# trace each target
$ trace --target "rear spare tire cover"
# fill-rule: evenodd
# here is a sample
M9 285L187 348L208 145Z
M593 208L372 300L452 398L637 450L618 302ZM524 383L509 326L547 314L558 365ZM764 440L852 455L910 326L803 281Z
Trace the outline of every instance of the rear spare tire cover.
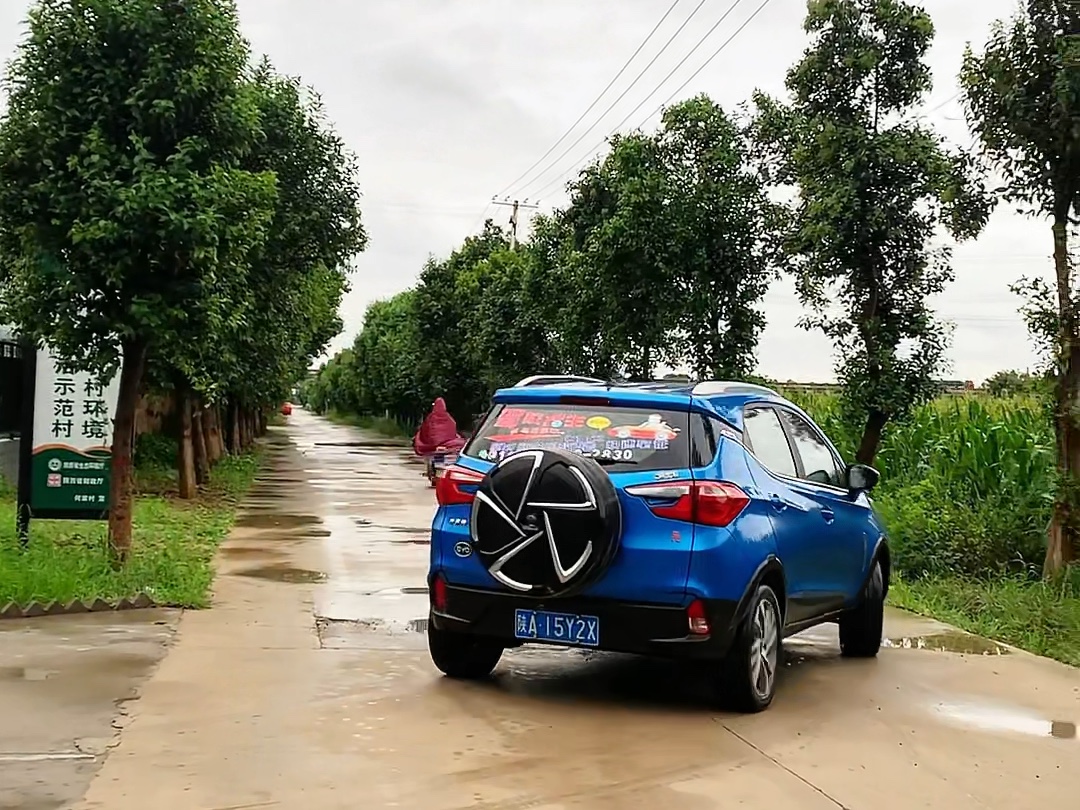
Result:
M610 564L617 551L622 526L619 498L609 477L595 461L570 452L538 449L516 453L500 461L481 482L472 509L470 524L474 552L494 578L509 589L535 596L566 596L580 591L596 580Z

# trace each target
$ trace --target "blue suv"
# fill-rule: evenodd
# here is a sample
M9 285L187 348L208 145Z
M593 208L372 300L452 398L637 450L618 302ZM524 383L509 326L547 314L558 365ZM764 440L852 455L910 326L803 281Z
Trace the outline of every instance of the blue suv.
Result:
M668 383L613 383L577 377L534 377L494 394L493 406L453 467L440 471L435 488L439 507L432 526L428 644L435 667L455 679L489 676L506 648L539 643L692 659L709 667L721 697L741 711L761 711L773 701L782 638L821 623L838 622L842 655L872 658L879 651L891 563L887 539L867 497L879 474L867 465L848 465L806 413L770 389L737 382Z

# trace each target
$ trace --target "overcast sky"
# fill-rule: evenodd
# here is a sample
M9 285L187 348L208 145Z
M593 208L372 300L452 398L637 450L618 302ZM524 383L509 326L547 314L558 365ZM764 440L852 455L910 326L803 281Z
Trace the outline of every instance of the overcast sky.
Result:
M331 350L351 342L369 303L412 285L428 255L444 256L491 215L505 222L509 210L488 205L494 194L539 199L544 209L564 202L563 182L595 154L602 139L625 119L624 129L655 125L657 109L761 7L762 0L742 0L680 67L675 67L731 7L733 0L681 0L631 65L570 136L524 181L514 181L555 143L607 85L672 4L670 0L270 0L239 0L243 28L256 54L267 53L280 71L299 76L317 89L345 142L358 154L370 248L359 258L342 314L347 328ZM1035 361L1009 284L1026 273L1051 277L1049 226L1000 208L982 238L956 250L956 281L936 304L939 314L957 324L951 356L953 378L981 380L1000 368L1026 368ZM806 0L765 0L765 6L673 100L704 92L729 109L747 99L755 88L780 95L786 71L807 44L801 29ZM1015 0L927 0L938 33L930 59L936 83L925 109L935 128L956 144L972 143L954 95L964 43L981 44L993 20L1012 15ZM772 289L764 305L769 324L759 347L760 372L774 378L819 381L831 378L830 343L793 326L801 311L788 283ZM29 0L1 0L0 5L0 53L10 55L20 37ZM636 83L636 77L655 55L655 62ZM625 89L625 96L601 116Z

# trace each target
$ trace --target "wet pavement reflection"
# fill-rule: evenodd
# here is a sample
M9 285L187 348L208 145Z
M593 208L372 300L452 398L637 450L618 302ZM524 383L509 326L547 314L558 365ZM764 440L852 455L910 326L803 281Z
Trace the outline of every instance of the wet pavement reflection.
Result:
M384 788L403 798L438 790L438 781L472 790L472 807L654 807L674 800L687 807L786 806L890 806L882 791L890 786L921 798L917 806L1010 806L1010 801L1080 786L1072 771L1061 769L1080 755L1072 722L1080 714L1079 673L1009 652L1007 647L909 616L892 614L879 661L850 662L839 659L835 626L817 628L785 642L785 665L776 702L767 714L751 717L719 715L708 708L706 674L687 664L576 650L530 647L508 652L492 680L465 685L440 678L425 658L427 529L435 509L433 494L408 448L297 413L290 426L326 537L321 539L324 578L315 585L314 606L321 649L348 657L325 681L320 742L337 751L366 752L409 786ZM1007 659L1013 672L990 668Z
M342 807L508 810L704 808L923 808L1073 806L1080 787L1075 723L1080 717L1080 673L909 615L890 612L882 655L875 661L842 661L834 626L819 627L785 642L784 665L774 707L756 716L715 713L706 702L706 672L689 665L580 650L532 646L507 652L491 680L459 683L438 676L426 654L428 537L435 497L406 443L383 440L295 409L286 428L270 436L271 465L239 518L235 535L222 550L215 610L194 616L144 702L151 719L126 731L85 808L184 807ZM176 767L140 783L138 774L167 762ZM190 791L191 803L167 805L176 790ZM228 679L207 675L209 666L230 672Z

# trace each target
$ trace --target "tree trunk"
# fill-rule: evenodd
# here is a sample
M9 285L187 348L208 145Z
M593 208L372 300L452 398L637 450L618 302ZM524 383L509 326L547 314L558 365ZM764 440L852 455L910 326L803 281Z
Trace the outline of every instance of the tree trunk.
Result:
M1080 343L1077 336L1077 319L1073 306L1068 245L1067 216L1057 216L1053 227L1054 250L1059 312L1059 355L1056 385L1055 431L1059 482L1049 531L1043 574L1050 578L1057 576L1070 564L1076 561L1080 520L1080 425L1076 422L1080 404Z
M219 405L215 407L215 413L214 418L217 429L217 433L219 457L222 458L229 454L229 449L226 440L227 425L223 406Z
M243 451L247 451L250 447L251 443L250 425L248 412L246 408L241 407L238 411L238 419L240 438L240 444Z
M883 430L887 422L887 415L877 410L871 410L868 415L859 446L854 460L858 463L870 466L874 463L881 441Z
M209 480L209 467L205 423L205 411L199 402L195 407L192 420L193 426L193 439L196 479L199 485L205 485Z
M218 422L216 407L211 407L204 410L204 428L207 447L208 462L211 467L221 460L223 453L221 441L221 433Z
M234 400L230 400L228 404L228 446L231 453L238 454L243 451L243 445L241 435L240 412L239 406Z
M192 398L190 392L185 388L177 389L177 405L179 412L180 429L177 461L178 469L179 494L180 498L188 500L195 498L197 494L197 483L193 441Z
M132 503L133 491L132 458L134 439L135 420L141 384L146 362L147 346L139 341L127 341L123 345L118 397L114 422L111 453L111 480L108 525L108 542L114 565L122 566L129 557L132 544Z

